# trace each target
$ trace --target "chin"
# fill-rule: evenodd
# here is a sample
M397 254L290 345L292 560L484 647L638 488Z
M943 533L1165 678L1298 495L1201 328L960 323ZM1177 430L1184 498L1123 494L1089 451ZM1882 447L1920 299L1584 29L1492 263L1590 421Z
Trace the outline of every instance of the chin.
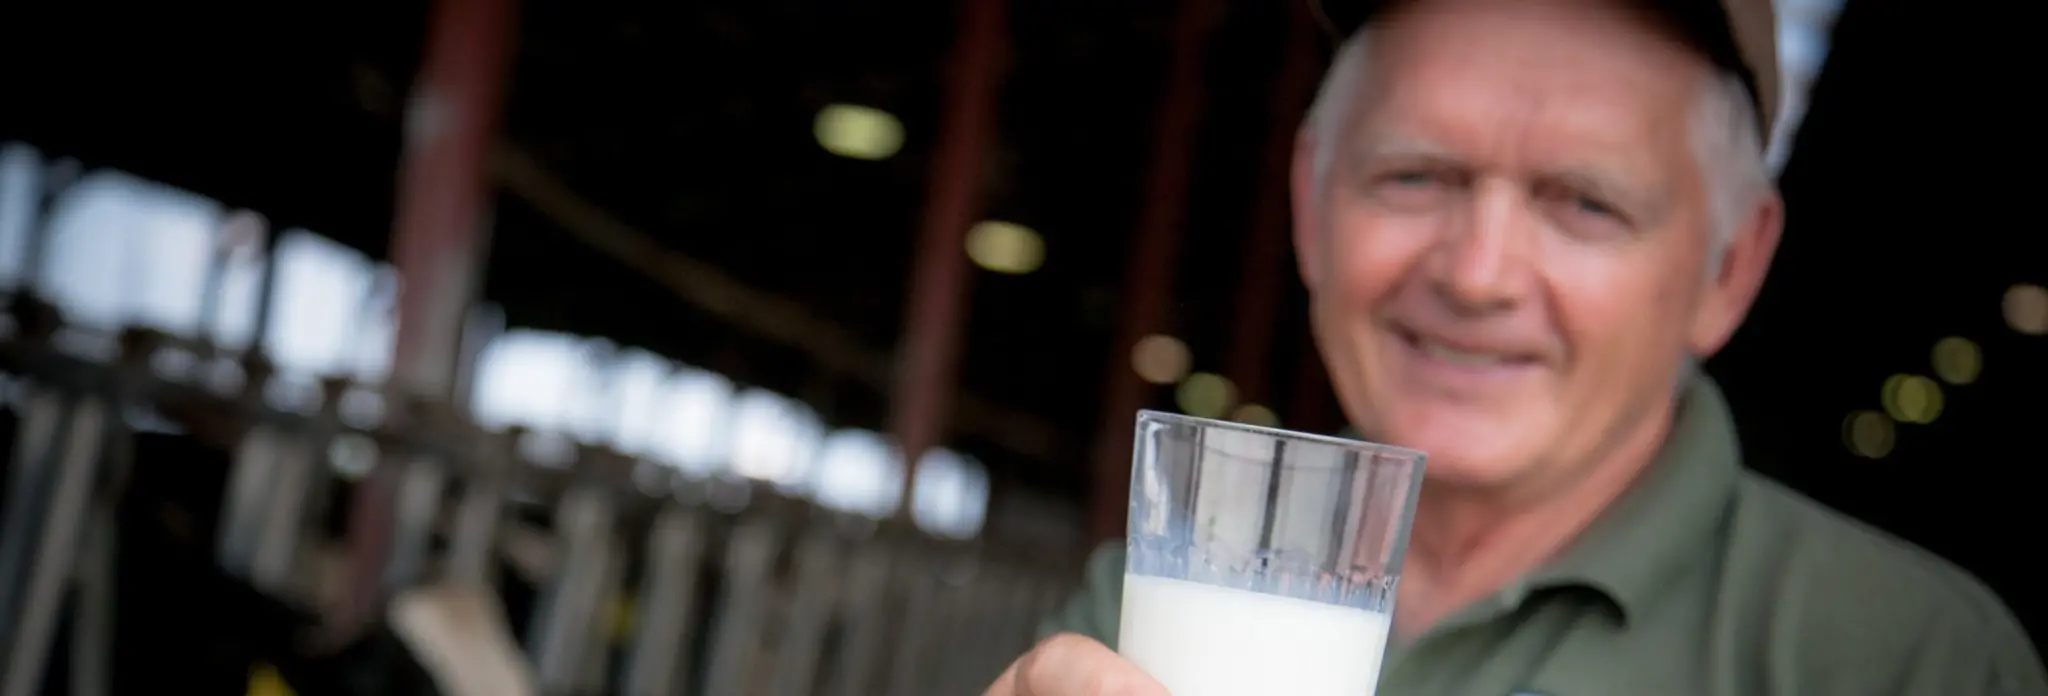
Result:
M1455 448L1433 450L1423 449L1427 456L1425 486L1453 487L1465 489L1501 489L1511 487L1527 470L1526 462L1513 459L1461 453Z
M1455 419L1433 423L1412 423L1410 428L1395 427L1389 441L1424 452L1426 456L1425 485L1449 486L1461 488L1504 488L1523 478L1533 466L1532 458L1525 455L1528 449L1518 445L1526 438L1516 436L1506 424L1475 422L1471 419Z

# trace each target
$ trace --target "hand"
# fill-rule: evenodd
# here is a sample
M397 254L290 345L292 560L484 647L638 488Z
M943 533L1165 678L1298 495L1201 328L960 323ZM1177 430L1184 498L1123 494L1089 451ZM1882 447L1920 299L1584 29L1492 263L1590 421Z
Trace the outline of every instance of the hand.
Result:
M1074 634L1059 634L1044 640L1013 663L986 692L984 696L1170 696L1163 686L1100 642Z

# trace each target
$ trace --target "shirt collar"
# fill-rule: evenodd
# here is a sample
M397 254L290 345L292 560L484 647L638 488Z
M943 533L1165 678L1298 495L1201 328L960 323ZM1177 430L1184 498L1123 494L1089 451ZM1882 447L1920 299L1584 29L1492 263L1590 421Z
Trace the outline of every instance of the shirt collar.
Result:
M1652 466L1553 562L1535 572L1508 601L1518 604L1529 590L1562 587L1584 587L1601 593L1619 609L1624 622L1682 575L1708 560L1724 530L1723 523L1737 489L1741 467L1737 436L1728 407L1716 385L1702 373L1694 373L1678 402L1671 431Z

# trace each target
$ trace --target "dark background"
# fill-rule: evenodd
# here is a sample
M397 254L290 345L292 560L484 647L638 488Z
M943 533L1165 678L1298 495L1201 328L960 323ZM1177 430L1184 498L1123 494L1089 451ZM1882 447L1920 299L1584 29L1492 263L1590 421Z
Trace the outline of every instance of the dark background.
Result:
M2030 551L2038 545L2045 339L2015 332L2000 318L2001 295L2015 283L2048 283L2037 197L2042 146L2033 31L2015 4L1848 1L1782 182L1791 212L1782 251L1756 311L1730 348L1708 364L1734 403L1751 465L1858 517L1934 549L1984 577L2041 636L2048 611ZM527 150L577 193L671 248L830 319L879 352L898 343L955 5L933 0L711 0L683 3L530 3L524 8L504 139ZM399 137L394 111L418 60L427 8L420 2L120 5L18 2L0 8L0 136L263 211L281 226L303 225L382 258L389 233ZM1037 274L975 278L962 389L1047 422L1060 437L1035 456L962 432L948 441L987 463L997 488L1082 500L1130 235L1137 217L1168 54L1173 3L1034 0L1012 8L1013 55L987 174L986 215L1028 224L1045 235L1049 261ZM607 336L807 400L832 424L884 429L888 393L679 300L659 282L624 270L512 196L498 195L487 297L506 306L511 325ZM1204 93L1171 327L1192 346L1196 369L1220 369L1271 129L1270 92L1283 55L1285 8L1278 0L1234 0L1204 53ZM1896 449L1880 460L1854 456L1841 442L1844 416L1878 406L1880 386L1892 373L1928 373L1933 342L1954 334L1981 345L1985 369L1976 384L1946 388L1946 411L1931 425L1899 425ZM881 163L831 157L809 137L812 116L831 102L865 103L898 115L909 137L903 152ZM1297 363L1308 359L1297 281L1287 279L1270 377L1283 421L1293 427L1334 428L1340 421L1328 399L1293 399ZM1311 412L1287 412L1290 403L1323 404Z

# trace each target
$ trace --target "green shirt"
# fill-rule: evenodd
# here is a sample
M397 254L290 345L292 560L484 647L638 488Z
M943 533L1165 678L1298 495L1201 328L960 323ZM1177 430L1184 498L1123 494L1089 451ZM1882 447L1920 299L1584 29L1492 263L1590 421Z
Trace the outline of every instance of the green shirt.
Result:
M1556 560L1483 601L1464 608L1414 640L1390 647L1379 693L1385 696L1959 696L2048 694L2048 678L2024 631L1987 587L1949 563L1742 468L1731 418L1717 388L1702 377L1685 391L1669 442L1649 471ZM1118 544L1102 548L1091 558L1083 591L1044 625L1044 632L1073 631L1116 645L1125 550Z

